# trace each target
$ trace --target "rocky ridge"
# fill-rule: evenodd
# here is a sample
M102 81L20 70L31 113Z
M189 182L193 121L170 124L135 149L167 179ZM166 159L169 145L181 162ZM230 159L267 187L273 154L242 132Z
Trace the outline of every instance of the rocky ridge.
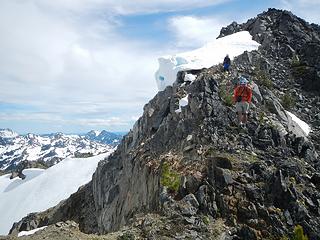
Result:
M289 12L270 9L244 24L233 23L222 30L220 36L247 29L261 45L258 51L246 52L234 59L231 75L223 73L220 66L194 71L180 72L175 84L158 93L144 108L143 116L137 121L133 128L123 139L116 151L107 160L100 162L91 182L57 206L42 213L30 215L14 225L11 234L67 220L75 220L83 232L104 234L122 229L117 239L278 239L291 236L295 225L301 225L310 240L320 239L320 197L319 120L319 61L315 61L320 55L309 54L312 48L316 52L320 44L319 27L308 23ZM235 110L230 106L229 93L232 82L240 74L245 75L256 83L253 106L247 130L237 128ZM291 119L285 110L289 110L311 125L312 131L307 137ZM181 113L177 112L179 100L188 94L188 105L182 108ZM194 82L184 82L185 73L197 74Z

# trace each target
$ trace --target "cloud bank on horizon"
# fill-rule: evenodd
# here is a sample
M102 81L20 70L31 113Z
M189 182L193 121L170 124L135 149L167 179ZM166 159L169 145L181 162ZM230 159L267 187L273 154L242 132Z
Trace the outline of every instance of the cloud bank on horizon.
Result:
M158 0L154 1L96 0L87 1L81 0L24 0L6 0L0 2L0 83L0 126L12 128L19 132L35 132L39 133L59 131L68 132L83 132L93 129L106 129L116 131L128 130L141 113L143 106L158 91L153 77L157 67L157 58L162 55L197 48L216 37L222 27L233 21L243 22L269 7L275 7L289 9L299 16L320 24L318 13L320 8L317 0L274 0L252 7L250 1L224 0Z

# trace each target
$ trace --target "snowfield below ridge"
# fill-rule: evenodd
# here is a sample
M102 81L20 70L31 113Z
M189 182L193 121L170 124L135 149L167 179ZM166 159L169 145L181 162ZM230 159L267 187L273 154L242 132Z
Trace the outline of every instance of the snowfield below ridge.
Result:
M212 66L223 62L224 58L228 53L231 60L236 56L240 55L245 51L250 51L257 50L260 44L253 40L252 41L252 37L248 31L243 31L221 38L215 40L198 49L188 52L173 55L161 57L158 59L159 63L159 68L155 75L156 80L159 91L164 90L166 86L172 85L175 81L178 72L182 70L197 69L208 68Z
M28 214L34 212L42 211L54 206L62 200L66 199L73 193L77 191L79 187L89 182L90 181L99 161L107 157L112 152L111 152L88 158L67 158L55 165L45 170L39 169L26 169L22 172L26 175L26 179L23 180L19 178L10 179L10 174L0 176L0 235L4 235L8 233L14 222L16 222L20 220Z

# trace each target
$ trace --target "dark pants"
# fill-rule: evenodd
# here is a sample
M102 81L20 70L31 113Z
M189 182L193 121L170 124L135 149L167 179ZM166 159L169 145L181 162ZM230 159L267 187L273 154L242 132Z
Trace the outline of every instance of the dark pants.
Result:
M223 65L223 70L225 71L229 71L229 67L230 65L226 63Z

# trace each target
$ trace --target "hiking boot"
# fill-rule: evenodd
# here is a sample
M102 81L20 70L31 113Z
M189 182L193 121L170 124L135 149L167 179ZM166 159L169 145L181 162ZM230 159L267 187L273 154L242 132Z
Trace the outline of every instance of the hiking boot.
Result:
M248 133L248 129L247 129L246 125L247 124L241 123L239 125L239 132L244 133Z

